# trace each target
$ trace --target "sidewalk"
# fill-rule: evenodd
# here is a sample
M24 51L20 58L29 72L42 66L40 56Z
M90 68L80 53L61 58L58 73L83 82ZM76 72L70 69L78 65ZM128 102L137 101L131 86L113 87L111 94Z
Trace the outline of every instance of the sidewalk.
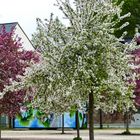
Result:
M65 131L66 134L61 134L61 131L53 130L33 130L19 131L15 130L15 131L4 130L3 132L2 130L2 138L4 138L6 140L72 140L75 136L76 138L76 132L75 130L69 131ZM124 130L106 130L102 129L104 130L95 130L95 140L140 140L140 130L131 130L131 131L133 135L125 136L127 135L120 135ZM83 140L88 140L88 130L81 130L80 132Z

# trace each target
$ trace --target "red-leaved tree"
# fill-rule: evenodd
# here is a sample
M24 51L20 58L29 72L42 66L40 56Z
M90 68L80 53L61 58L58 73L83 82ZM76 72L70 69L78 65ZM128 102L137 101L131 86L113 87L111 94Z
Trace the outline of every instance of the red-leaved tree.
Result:
M131 64L135 65L134 66L132 69L132 70L136 75L135 84L136 84L134 88L134 99L133 97L135 107L138 109L140 108L140 49L138 49L140 48L136 49L132 51L131 50L132 60L130 63ZM130 118L131 118L133 113L131 107L130 110L126 112L125 111L125 116L124 116L126 127L126 131L122 133L127 135L131 134L129 130L129 126ZM140 37L138 34L135 38L135 41L137 45L140 45ZM133 80L131 78L128 82L129 83L130 81L130 84Z
M137 108L139 108L140 106L140 49L137 49L132 52L132 53L134 57L133 58L133 63L134 63L136 67L135 66L134 72L135 72L137 76L136 82L135 93L134 91L135 97L135 103ZM140 45L140 36L138 36L137 35L136 40L137 45Z
M3 26L0 31L0 92L2 92L4 88L5 85L10 85L12 80L20 81L18 75L23 75L25 71L25 68L29 67L32 61L33 62L38 62L39 60L39 56L36 52L32 51L28 51L24 50L22 46L21 39L19 38L15 38L14 40L14 31L15 30L11 29L11 32L6 32L6 30L4 26ZM20 107L23 105L25 94L26 96L26 90L19 90L21 91L13 92L7 92L0 101L0 115L3 114L5 114L11 117L15 116L20 111Z

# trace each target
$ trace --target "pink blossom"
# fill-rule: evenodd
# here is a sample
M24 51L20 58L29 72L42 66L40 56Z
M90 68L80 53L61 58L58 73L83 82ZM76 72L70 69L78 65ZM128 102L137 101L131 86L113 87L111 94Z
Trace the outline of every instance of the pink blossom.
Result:
M18 79L17 76L18 75L23 75L25 71L25 68L29 66L29 64L31 61L38 62L39 60L39 56L36 52L32 51L25 51L22 47L21 40L20 38L16 39L13 39L14 32L12 29L10 33L7 33L4 26L0 29L1 30L0 35L0 79L1 77L0 84L0 91L2 92L4 88L4 85L10 85L12 81L13 80L20 81L19 77ZM26 94L26 90L21 90L17 92L10 92L6 93L2 99L0 99L0 114L5 114L11 116L11 117L17 114L20 110L20 109L24 102L24 98ZM31 98L29 98L29 101L31 101Z

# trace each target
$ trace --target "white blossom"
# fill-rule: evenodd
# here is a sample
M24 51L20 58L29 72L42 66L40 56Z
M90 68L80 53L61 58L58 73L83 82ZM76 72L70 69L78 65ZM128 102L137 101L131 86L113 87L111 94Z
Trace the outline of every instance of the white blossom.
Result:
M50 20L43 22L39 19L37 19L37 32L33 36L33 43L37 50L39 50L42 55L42 60L37 64L32 64L30 68L26 69L25 75L21 79L21 83L13 82L13 86L7 87L5 88L5 92L9 90L16 90L25 87L34 87L35 91L34 99L32 102L32 106L36 107L44 112L49 113L53 112L60 113L70 110L74 106L77 108L82 108L83 104L88 100L88 94L93 90L94 100L94 105L97 109L102 108L106 112L112 112L120 109L121 110L125 111L131 107L133 107L133 101L129 98L133 96L133 89L134 83L131 85L127 84L126 79L135 79L135 75L131 72L132 65L130 66L131 55L127 54L131 51L138 47L134 42L134 40L129 44L123 44L118 41L121 39L116 38L113 34L115 30L115 25L122 19L130 15L129 13L123 16L120 16L122 3L118 6L113 4L112 0L96 1L98 0L74 0L74 9L69 1L65 0L64 1L57 0L57 6L61 9L64 14L66 19L69 20L69 25L65 26L58 18L54 18L52 13ZM118 29L121 29L128 25L127 21ZM117 14L118 19L113 19Z

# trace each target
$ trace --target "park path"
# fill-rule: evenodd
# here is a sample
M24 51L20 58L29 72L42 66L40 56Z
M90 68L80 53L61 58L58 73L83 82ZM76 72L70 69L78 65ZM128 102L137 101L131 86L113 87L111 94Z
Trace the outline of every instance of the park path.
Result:
M13 131L9 130L6 130L2 131L2 138L5 140L72 140L75 136L76 138L76 131L74 130L69 131L65 131L65 134L61 134L61 131L51 130L27 130L23 131L15 130ZM115 129L117 130L108 129L110 130L103 129L105 130L95 130L95 140L140 140L140 130L131 130L131 131L133 135L125 136L127 135L119 135L125 130ZM88 130L81 130L81 136L83 140L88 140Z

